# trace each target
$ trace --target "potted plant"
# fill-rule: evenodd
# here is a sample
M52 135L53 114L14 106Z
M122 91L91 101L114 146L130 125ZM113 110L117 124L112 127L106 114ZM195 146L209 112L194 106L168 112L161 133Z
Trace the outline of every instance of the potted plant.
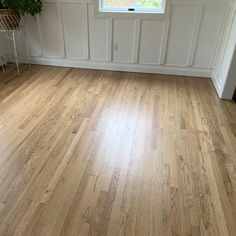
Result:
M0 30L11 30L18 29L20 24L22 14L23 15L29 14L33 16L34 16L42 12L42 0L0 0Z

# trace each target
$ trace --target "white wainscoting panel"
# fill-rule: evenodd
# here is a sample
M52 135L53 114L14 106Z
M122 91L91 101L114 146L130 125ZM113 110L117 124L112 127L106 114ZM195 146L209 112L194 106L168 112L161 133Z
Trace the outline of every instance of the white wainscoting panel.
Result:
M26 18L26 28L25 26L26 33L26 39L23 31L20 32L20 34L16 34L17 36L17 50L20 55L27 55L27 51L26 46L28 46L29 54L31 56L42 56L42 48L41 48L39 32L38 23L36 19L36 18L30 16Z
M108 48L112 46L108 42L109 40L109 33L112 34L109 31L109 20L105 18L95 18L94 15L94 9L93 4L89 4L88 6L89 20L89 36L90 52L90 56L91 60L96 61L105 61L109 60L108 55Z
M236 86L236 79L235 75L232 76L233 69L232 69L235 58L234 59L234 54L236 51L236 1L232 1L232 5L227 12L228 17L227 18L227 22L225 26L224 33L222 38L219 52L217 56L215 67L213 70L212 75L213 82L220 97L226 99L231 99L233 95L234 90Z
M42 15L39 17L40 21L40 31L42 43L43 55L45 57L52 57L61 58L65 56L64 49L64 43L61 41L63 40L62 35L62 30L61 13L61 5L57 2L44 2L44 5Z
M8 52L9 54L10 48L9 41L7 39L4 34L0 32L0 66L4 63L8 62L7 61L7 57L6 59Z
M229 0L168 0L170 8L170 14L165 18L142 19L138 16L131 19L126 18L125 16L121 19L114 16L110 18L95 17L94 11L93 0L44 0L44 5L42 14L38 17L36 22L32 19L28 19L27 28L29 45L32 62L39 64L45 64L63 66L74 66L101 69L107 69L157 73L181 74L186 75L211 77L213 70L216 78L221 78L222 69L221 64L227 43L228 38L227 27L232 21L232 9L229 13L230 4ZM20 38L18 42L18 50L22 56L22 60L25 60L24 56L26 51L24 45L24 39ZM223 83L223 79L217 80L219 84ZM10 49L7 53L11 54Z
M85 16L86 12L87 9L85 8L84 4L80 3L62 3L62 11L64 36L65 44L66 58L73 59L85 59L86 55L86 47L85 36L86 32L85 27L88 27L84 24L86 24L85 20L86 20Z
M114 20L113 29L113 62L131 63L133 59L134 42L135 26L135 20L121 19L116 19Z
M160 60L161 48L163 36L163 21L145 20L143 20L141 24L140 48L139 55L139 62L142 64L160 64ZM148 47L146 46L149 45Z
M228 38L228 41L226 49L224 55L221 67L221 70L219 75L219 79L221 84L225 84L226 82L226 81L233 56L234 50L235 50L236 40L236 12L235 10L231 27L231 31Z
M225 9L220 6L205 6L203 9L203 14L201 22L200 32L199 33L197 47L195 53L194 67L205 68L212 68L214 56L215 54L217 39L219 36L220 32L221 22L223 21L224 13Z
M187 66L189 57L191 44L193 40L194 27L195 25L197 13L197 7L190 5L174 5L172 9L172 14L170 26L170 31L168 41L166 60L166 64L170 65Z

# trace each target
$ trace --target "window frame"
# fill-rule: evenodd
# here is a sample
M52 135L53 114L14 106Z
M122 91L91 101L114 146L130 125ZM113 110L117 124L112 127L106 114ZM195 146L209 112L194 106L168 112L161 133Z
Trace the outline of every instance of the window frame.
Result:
M118 18L145 19L161 19L159 20L165 19L169 17L170 9L170 0L163 0L163 5L161 9L157 11L153 11L153 8L148 11L147 12L147 8L137 11L128 11L128 9L124 9L119 11L114 11L114 9L109 9L103 10L102 11L100 3L101 4L103 0L94 0L94 16L97 17L114 18Z

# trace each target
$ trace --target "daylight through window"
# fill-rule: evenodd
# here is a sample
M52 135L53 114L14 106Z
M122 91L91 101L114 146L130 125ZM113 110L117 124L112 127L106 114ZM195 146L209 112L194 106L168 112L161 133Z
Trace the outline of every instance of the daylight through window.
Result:
M165 0L100 0L100 11L107 12L134 12L153 13L164 13L165 5Z

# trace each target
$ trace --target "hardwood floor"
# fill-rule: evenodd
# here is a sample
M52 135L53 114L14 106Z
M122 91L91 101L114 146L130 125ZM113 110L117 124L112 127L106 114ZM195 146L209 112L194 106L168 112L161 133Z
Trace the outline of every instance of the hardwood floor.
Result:
M24 66L22 77L16 77L11 68L6 74L0 74L0 235L45 236L91 235L96 236L121 236L210 235L219 236L236 235L236 103L219 100L210 80L202 78L196 78L101 71L79 69L33 66L30 70Z

